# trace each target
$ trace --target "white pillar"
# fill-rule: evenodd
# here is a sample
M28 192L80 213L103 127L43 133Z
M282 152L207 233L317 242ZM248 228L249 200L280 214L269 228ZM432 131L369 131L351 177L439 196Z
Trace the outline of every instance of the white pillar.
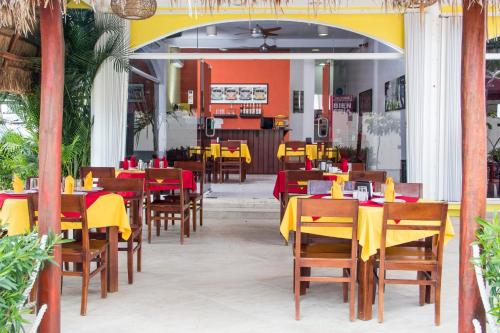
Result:
M314 141L314 104L315 82L315 60L304 60L303 77L304 101L304 111L302 123L302 140L308 137L312 138Z

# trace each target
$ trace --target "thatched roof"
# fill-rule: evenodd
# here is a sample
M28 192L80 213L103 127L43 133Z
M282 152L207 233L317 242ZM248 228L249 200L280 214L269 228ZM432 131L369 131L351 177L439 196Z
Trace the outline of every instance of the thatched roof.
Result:
M36 56L38 51L37 46L22 37L11 29L0 29L0 91L5 92L10 92L20 94L24 94L31 91L33 77L32 68L32 63L29 58Z

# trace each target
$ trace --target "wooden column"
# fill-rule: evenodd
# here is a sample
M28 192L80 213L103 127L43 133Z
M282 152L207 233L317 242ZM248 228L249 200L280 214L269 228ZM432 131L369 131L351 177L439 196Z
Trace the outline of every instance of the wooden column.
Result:
M485 8L470 0L465 0L463 4L462 63L462 96L461 101L462 123L462 174L463 182L461 208L460 249L459 288L459 333L466 333L474 332L472 319L481 319L484 330L484 311L481 301L472 264L470 263L471 255L471 244L475 239L475 232L477 228L476 217L485 215L487 174L487 161L485 87L485 50L486 12Z
M39 139L39 176L40 180L39 197L39 225L40 233L45 234L49 232L60 233L60 225L61 203L60 199L61 189L61 154L64 76L64 42L62 24L60 0L52 0L46 8L40 8L41 53L42 57L41 70L41 93ZM39 333L60 333L60 303L61 271L60 267L48 263L39 277L38 304L47 304L48 308L40 326ZM61 263L61 251L59 245L54 252L56 262Z

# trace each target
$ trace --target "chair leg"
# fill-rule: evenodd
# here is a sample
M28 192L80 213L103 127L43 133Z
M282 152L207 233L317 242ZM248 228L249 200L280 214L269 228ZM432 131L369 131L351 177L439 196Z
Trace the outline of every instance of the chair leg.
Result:
M435 289L435 317L435 324L436 326L440 326L441 301L441 271L440 271L435 275L437 275Z
M184 211L181 212L180 229L180 244L183 245L184 243L184 235L185 231L184 220Z
M151 219L151 211L148 207L147 209L147 213L146 220L148 228L148 243L151 243L152 230Z
M343 302L346 303L348 302L348 295L349 285L350 283L345 282L341 285L343 285ZM348 269L343 269L343 277L347 277L349 276L347 270Z
M157 238L158 237L160 236L161 226L161 213L156 213L155 216L156 233Z
M134 245L134 241L132 237L131 236L127 242L127 264L128 278L128 282L129 284L133 284L133 264L134 250L133 252Z
M385 271L381 268L379 271L379 275L378 294L378 306L377 310L378 314L378 322L381 323L383 322L383 318L384 300L384 292L385 284L384 286L385 280Z
M295 318L296 320L300 320L300 289L301 285L300 276L300 267L295 263L294 275L295 277L295 284L294 288L295 292Z
M203 199L201 199L200 202L200 208L199 212L200 216L200 227L203 226Z
M168 222L170 214L163 213L162 216L163 214L164 220L164 229L165 231L168 230Z
M355 321L356 312L355 309L355 300L356 286L357 286L356 282L357 276L356 271L357 273L356 266L357 264L355 263L349 273L350 273L351 281L349 284L350 289L349 298L350 315L350 319L351 321Z
M419 285L419 305L422 306L425 304L426 288L426 286L424 285ZM423 272L419 271L417 273L417 280L423 280L425 279L425 275Z
M137 272L141 272L142 270L142 235L139 235L138 240L137 257Z
M196 201L192 201L191 203L192 217L193 231L196 232L197 214L196 215L197 207Z
M87 304L88 286L89 282L89 278L90 272L89 262L84 262L83 264L82 281L81 302L81 316L86 316Z
M103 268L100 273L101 283L101 298L106 298L107 296L107 277L108 273L107 266L108 258L107 254L107 250L101 254L101 265L103 265Z

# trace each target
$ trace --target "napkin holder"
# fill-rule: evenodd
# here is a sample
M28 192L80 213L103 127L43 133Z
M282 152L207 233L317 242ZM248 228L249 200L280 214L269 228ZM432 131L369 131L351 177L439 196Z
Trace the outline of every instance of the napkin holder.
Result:
M355 184L355 190L358 190L360 186L361 187L366 187L368 192L368 196L370 200L373 196L373 182L369 181L356 181Z

